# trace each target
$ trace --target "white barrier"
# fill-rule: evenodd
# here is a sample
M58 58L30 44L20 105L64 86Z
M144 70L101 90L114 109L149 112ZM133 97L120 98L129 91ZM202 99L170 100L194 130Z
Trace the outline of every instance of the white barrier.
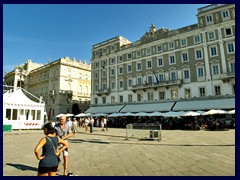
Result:
M7 120L9 121L4 121L3 124L12 125L12 130L30 129L41 129L42 125L43 125L43 121L38 120L26 121L20 121L20 122L16 120Z

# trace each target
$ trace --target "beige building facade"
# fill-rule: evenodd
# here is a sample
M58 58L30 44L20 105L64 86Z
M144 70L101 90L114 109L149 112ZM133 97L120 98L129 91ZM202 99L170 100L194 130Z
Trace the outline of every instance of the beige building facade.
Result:
M118 36L94 45L93 45L91 62L92 66L92 79L91 108L86 111L94 113L101 112L111 113L115 112L160 111L181 110L204 110L212 108L230 109L235 107L234 101L235 97L235 4L230 4L222 5L216 4L196 9L196 23L188 26L173 30L162 28L158 29L152 23L150 30L143 35L140 39L135 42L131 42L122 36ZM184 101L189 102L184 109L173 107ZM190 103L193 102L199 104L204 104L201 109L199 106L193 107ZM214 107L214 99L216 104L219 104ZM207 103L209 99L213 103ZM146 108L151 106L156 108Z
M15 89L18 87L22 87L37 97L41 97L45 103L48 119L52 120L56 119L55 116L61 113L79 113L84 111L89 108L90 104L91 82L91 64L87 64L86 62L77 61L76 59L70 59L69 57L65 57L52 62L44 64L33 63L30 59L24 64L17 66L14 71L5 74L4 79L5 85L11 86Z

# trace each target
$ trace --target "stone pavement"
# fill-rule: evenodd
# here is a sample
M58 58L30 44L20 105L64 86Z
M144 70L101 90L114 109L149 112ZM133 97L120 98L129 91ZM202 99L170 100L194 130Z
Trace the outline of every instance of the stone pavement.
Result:
M69 172L73 172L74 175L83 176L235 176L235 130L221 131L206 131L202 130L196 131L168 130L162 130L162 141L142 141L135 139L126 140L126 129L111 128L107 131L102 132L99 128L95 128L93 134L85 133L82 127L77 134L69 140ZM42 130L20 130L22 131L3 132L3 176L36 176L37 172L38 161L35 156L33 151L40 138L44 136ZM60 167L59 175L63 174L63 166Z

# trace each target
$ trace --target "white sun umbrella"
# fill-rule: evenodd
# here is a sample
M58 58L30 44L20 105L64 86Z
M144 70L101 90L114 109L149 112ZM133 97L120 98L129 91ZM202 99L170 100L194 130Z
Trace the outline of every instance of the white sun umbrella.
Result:
M178 111L177 110L176 115L181 116L182 116L187 112L183 111Z
M149 113L143 112L137 112L139 113L135 113L134 116L149 116Z
M195 111L201 115L204 113L205 113L205 111L197 110L199 111Z
M185 116L197 116L202 115L200 113L192 111L189 111L184 114L182 115Z
M64 115L67 117L71 117L75 115L73 114L68 113Z
M74 116L77 117L85 117L93 115L90 113L81 113Z
M228 111L228 114L235 114L235 109Z
M122 116L134 116L136 114L129 112L125 113L122 113Z
M124 115L121 113L113 113L109 115L107 116L109 117L118 117Z
M61 113L57 115L54 117L60 118L58 117L64 116L66 115Z
M163 113L156 111L148 114L150 115L148 116L163 116Z
M210 110L202 114L203 115L208 115L221 114L227 114L227 111L222 110L218 109L219 110L213 109Z
M169 117L175 117L179 116L179 113L174 111L170 111L162 114L164 115L162 116Z

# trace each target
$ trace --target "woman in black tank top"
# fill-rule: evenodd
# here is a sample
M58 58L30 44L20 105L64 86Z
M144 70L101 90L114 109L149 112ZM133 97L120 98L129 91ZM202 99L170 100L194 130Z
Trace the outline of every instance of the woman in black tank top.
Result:
M40 159L38 166L38 176L47 176L45 175L52 176L56 176L56 174L58 167L58 157L61 152L68 147L68 146L67 142L60 138L56 136L54 127L50 121L43 126L44 134L47 136L42 138L41 138L34 151L36 156L39 161ZM58 150L57 148L59 143L60 144L64 145ZM42 153L41 154L39 153L40 149L42 149Z

